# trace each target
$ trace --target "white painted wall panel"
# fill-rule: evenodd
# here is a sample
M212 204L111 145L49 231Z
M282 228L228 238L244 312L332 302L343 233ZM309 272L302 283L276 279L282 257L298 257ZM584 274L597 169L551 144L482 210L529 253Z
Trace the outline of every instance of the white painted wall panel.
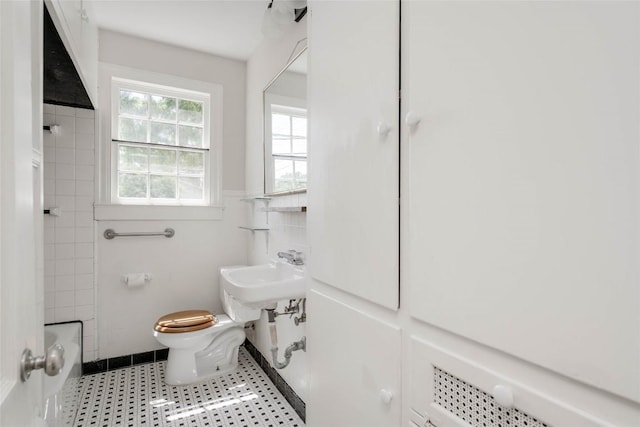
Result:
M314 279L392 309L398 309L398 187L399 171L398 124L398 98L399 2L351 1L332 2L319 1L310 3L309 68L309 207L309 234L311 254L310 272ZM381 123L391 129L385 137L379 136L377 128Z
M308 296L309 316L307 329L310 339L307 343L309 354L309 400L307 404L307 425L313 427L346 426L388 427L400 425L400 408L401 330L362 311L346 305L311 289ZM392 394L391 403L385 404L381 397L382 389Z
M411 314L417 319L494 347L577 380L640 402L640 307L638 245L640 70L640 5L636 2L408 2L403 18L405 112L415 111L422 120L407 139L408 238L403 255L407 261L406 283Z

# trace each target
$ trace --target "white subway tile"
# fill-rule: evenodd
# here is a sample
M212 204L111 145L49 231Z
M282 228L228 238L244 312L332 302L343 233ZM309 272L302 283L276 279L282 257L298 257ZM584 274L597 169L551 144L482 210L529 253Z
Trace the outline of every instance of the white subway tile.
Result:
M55 228L51 227L52 228L46 227L43 231L43 242L46 244L51 244L55 243Z
M84 306L86 307L90 309L91 309L92 313L91 317L89 317L86 319L80 319L85 321L83 321L83 337L94 336L95 336L95 321L93 317L93 305L89 306ZM77 309L76 312L77 314Z
M93 280L95 279L94 278L93 274L83 274L79 275L75 275L75 282L76 290L85 289L93 289L94 285Z
M87 361L92 360L87 357L86 358L87 353L91 351L91 352L94 351L94 336L86 336L83 340L83 355L85 356L83 360Z
M54 170L56 179L61 180L75 180L75 167L70 164L61 164L56 168ZM46 163L45 166L46 169Z
M97 360L95 351L86 349L87 346L83 344L83 361L86 362Z
M45 276L44 279L44 288L45 292L54 292L55 290L55 276Z
M75 194L79 196L89 196L93 197L94 193L94 182L92 181L82 181L78 180L75 184Z
M44 146L43 149L44 161L48 163L55 163L56 159L56 151L55 147L48 146Z
M55 259L55 245L53 244L44 244L43 247L43 253L44 259L49 260Z
M93 208L94 198L90 196L76 196L75 199L75 210L78 211L88 211L93 212Z
M75 248L73 243L66 243L62 244L55 244L55 259L73 259L75 256ZM53 246L52 244L47 246Z
M45 323L54 323L55 321L55 310L53 309L45 309L44 318Z
M55 148L55 160L58 165L63 164L74 164L76 161L76 157L75 150L71 148Z
M56 196L54 203L54 207L55 206L59 207L61 211L61 215L71 212L75 210L75 196Z
M56 196L59 195L65 195L67 196L75 194L75 180L55 180L55 192ZM70 166L73 170L73 166L67 165L63 165L68 167Z
M93 259L91 258L84 258L80 259L76 259L75 262L75 274L79 275L82 274L92 274L93 272Z
M94 337L93 326L91 327L90 334L87 334L88 329L88 324L89 322L93 323L92 319L95 317L94 312L95 312L93 304L93 299L90 305L76 306L75 311L76 319L82 320L84 324L83 331L83 337Z
M44 297L44 308L46 309L50 309L55 307L55 292L45 292Z
M93 213L90 211L79 211L75 212L75 225L78 227L92 227L93 225Z
M65 211L67 212L62 212L58 217L54 217L55 219L55 226L58 227L74 227L75 225L75 221L74 214L73 212Z
M76 227L75 234L75 243L92 243L94 240L94 231L93 227Z
M77 259L88 258L93 258L93 252L94 248L93 243L76 243L75 246L75 256Z
M81 133L88 134L95 134L95 123L94 119L90 118L76 118L76 133L81 134Z
M55 274L55 261L53 260L45 260L44 265L44 273L45 277L53 277Z
M55 113L55 106L56 105L44 103L46 104L43 104L43 113L46 114L54 115Z
M65 116L75 116L75 108L71 107L56 105L55 108L55 113L56 115Z
M81 306L92 305L94 301L93 298L93 291L92 289L90 290L79 290L75 292L75 305L77 306Z
M43 202L44 207L48 209L49 208L57 206L56 203L55 195L51 195L45 194L44 193Z
M61 275L55 277L55 291L59 292L60 291L70 291L75 290L75 276L71 275Z
M52 133L46 130L44 130L43 135L43 147L55 147L56 144L55 137Z
M56 227L55 232L55 244L62 243L73 243L75 240L75 229L72 227Z
M95 181L94 170L94 165L75 165L75 171L76 179L78 180Z
M43 186L43 190L44 194L51 194L51 195L55 194L55 181L53 180L48 179L43 181L44 185Z
M74 146L78 149L86 149L93 150L95 147L95 135L92 133L77 133L75 137L76 141Z
M77 164L92 165L95 163L94 154L94 150L78 149L77 148L75 155L75 161ZM56 157L58 155L57 151L56 153Z
M75 260L71 259L69 260L56 260L55 265L55 276L70 275L75 275Z
M45 229L47 228L51 228L51 229L55 228L55 217L50 215L45 215L44 218L43 224ZM49 205L45 205L46 208Z
M55 133L55 142L56 148L75 148L75 132L76 126L75 121L76 121L75 117L61 116L56 116L56 121L59 126L57 135Z
M45 180L48 179L55 179L56 175L56 170L55 163L53 162L46 162L44 163L43 172L43 177Z
M74 319L75 315L75 312L74 307L70 306L72 307L56 307L55 310L55 322L62 322L76 320Z
M90 109L81 108L77 108L76 107L75 112L76 117L91 118L95 118L95 111Z
M75 291L55 291L55 307L73 307L75 304Z

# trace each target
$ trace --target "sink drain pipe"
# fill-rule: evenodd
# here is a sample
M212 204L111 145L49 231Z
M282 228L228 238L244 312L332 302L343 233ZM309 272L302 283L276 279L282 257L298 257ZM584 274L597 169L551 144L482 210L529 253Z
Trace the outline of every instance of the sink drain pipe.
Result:
M276 324L275 319L277 315L274 309L266 309L268 316L268 320L270 332L271 343L272 347L271 349L273 364L278 369L283 369L289 365L293 351L301 350L306 351L306 337L303 336L299 341L294 342L286 348L284 355L285 360L282 362L278 361L278 345Z

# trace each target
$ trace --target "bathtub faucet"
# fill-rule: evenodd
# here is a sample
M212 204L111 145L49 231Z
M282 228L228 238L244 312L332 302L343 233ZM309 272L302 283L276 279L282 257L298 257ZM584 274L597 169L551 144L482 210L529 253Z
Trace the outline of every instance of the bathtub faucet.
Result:
M304 265L303 253L294 250L290 250L287 252L278 252L277 255L280 258L286 259L288 263L295 265Z

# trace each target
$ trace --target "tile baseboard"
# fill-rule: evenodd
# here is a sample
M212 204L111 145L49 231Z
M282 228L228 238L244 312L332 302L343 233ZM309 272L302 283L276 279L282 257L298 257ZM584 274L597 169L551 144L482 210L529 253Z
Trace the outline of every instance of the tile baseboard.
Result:
M285 398L302 420L306 423L306 404L271 365L268 361L252 343L246 338L244 344L245 348L271 380L276 387Z
M150 363L167 360L169 348L165 348L146 352L138 353L87 362L82 363L82 375L90 375L114 370L145 363Z

